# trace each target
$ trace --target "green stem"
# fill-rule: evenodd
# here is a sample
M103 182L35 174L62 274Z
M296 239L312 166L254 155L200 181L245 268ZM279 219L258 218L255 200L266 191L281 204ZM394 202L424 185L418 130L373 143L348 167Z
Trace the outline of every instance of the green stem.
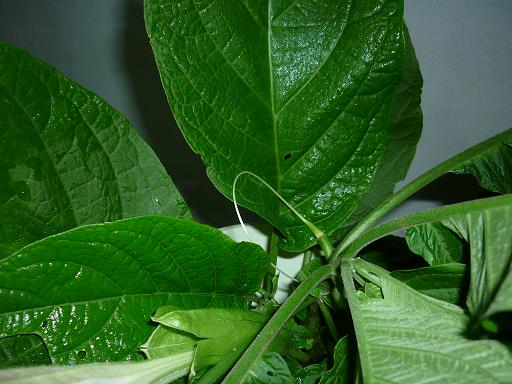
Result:
M277 265L278 244L279 238L274 228L271 233L269 252L270 257L272 265ZM271 267L270 271L266 273L264 280L263 286L266 292L273 292L273 280L276 272L274 267Z
M331 266L326 265L318 268L304 280L282 305L257 336L225 378L223 384L236 384L241 382L254 363L264 354L271 343L281 329L294 314L308 295L310 291L320 283L331 276L335 272Z
M302 261L302 265L303 267L312 260L313 253L312 249L308 249L304 252L304 256Z
M475 210L476 211L512 204L512 195L508 194L494 197L470 201L427 210L400 217L384 224L366 231L346 248L343 256L343 260L349 260L354 258L362 248L376 240L397 231L402 230L417 225L441 221L451 216Z
M351 230L334 251L333 259L338 259L343 252L370 227L374 225L385 216L393 209L414 193L442 175L459 167L473 157L477 155L486 149L503 141L508 140L511 134L511 129L493 137L464 151L426 172L392 195L385 200Z
M317 238L317 241L324 254L327 261L329 261L332 255L334 249L329 237L325 234L323 232L321 236Z
M330 312L328 307L325 304L321 298L319 301L318 299L318 304L321 311L323 317L326 323L328 329L331 336L335 342L339 340L340 336L336 326Z
M205 373L199 380L197 384L214 384L219 382L226 373L233 366L243 353L244 349L240 347L224 356L225 357L214 366Z

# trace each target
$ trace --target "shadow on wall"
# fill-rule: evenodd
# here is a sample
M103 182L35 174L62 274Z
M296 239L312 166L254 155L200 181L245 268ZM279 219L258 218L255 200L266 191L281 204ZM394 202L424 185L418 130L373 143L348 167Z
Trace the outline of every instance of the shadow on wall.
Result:
M146 139L157 155L167 170L192 210L195 218L204 223L217 227L230 225L238 223L232 203L216 190L206 175L205 167L200 158L189 147L176 124L169 107L162 86L144 25L142 0L132 0L125 2L125 15L127 28L124 32L122 55L143 123L143 127L139 127L144 133ZM258 216L244 209L242 214L246 222L261 222Z

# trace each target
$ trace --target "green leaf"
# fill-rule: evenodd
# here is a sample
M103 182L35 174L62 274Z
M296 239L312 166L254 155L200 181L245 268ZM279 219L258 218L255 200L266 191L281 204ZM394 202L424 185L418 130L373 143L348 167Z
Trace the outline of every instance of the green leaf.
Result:
M464 289L466 266L463 264L455 263L447 264L410 270L395 271L390 273L392 276L416 290L428 296L454 304L460 304L464 297Z
M452 171L452 172L457 173L471 174L475 176L480 186L488 190L499 193L512 193L512 137L508 136L502 143L497 143L493 146L483 151L471 159Z
M501 312L512 311L512 203L492 206L485 209L467 211L460 214L451 216L441 221L441 223L452 230L469 243L470 249L470 282L469 291L466 303L475 319L480 319Z
M164 307L159 309L155 317L151 318L156 322L172 328L192 334L200 338L220 338L230 336L233 338L237 337L236 332L244 333L245 332L250 333L257 332L268 319L268 316L254 311L227 309L220 309L214 308L190 310L180 310L174 307Z
M439 223L433 223L431 224L424 224L413 227L407 229L405 238L411 251L423 257L429 265L437 265L461 262L463 255L463 245L460 239L451 231Z
M0 337L23 333L40 334L48 347L53 362L63 364L109 360L140 359L137 349L149 336L153 329L149 321L156 309L167 304L184 308L225 307L246 308L268 268L269 257L259 246L249 243L236 243L218 230L188 220L166 217L140 217L112 223L85 226L39 241L0 261Z
M96 95L73 82L48 65L32 57L23 51L0 42L0 153L0 258L38 240L84 224L99 223L135 216L157 214L184 217L191 217L186 205L156 156L124 117Z
M340 238L347 230L356 224L366 215L392 193L396 183L404 179L410 166L416 150L416 146L421 134L423 122L423 114L421 108L421 93L423 81L415 51L407 29L404 24L405 48L405 67L396 93L386 147L381 164L369 190L364 195L351 217L346 221L336 237Z
M277 352L268 352L263 355L254 365L242 382L244 384L287 384L295 382L285 360Z
M164 358L138 362L104 363L86 364L75 366L47 366L23 368L14 368L0 371L0 381L4 384L50 383L55 384L91 383L100 384L122 383L127 384L157 384L173 382L189 373L193 357L193 352L184 352Z
M512 356L506 347L497 341L487 340L471 340L464 337L468 321L461 308L423 295L388 275L385 271L381 273L363 261L359 261L352 264L356 269L371 268L378 277L384 297L383 299L368 299L364 301L353 300L350 292L349 298L358 344L364 383L419 383L424 382L447 383L503 383L512 381ZM352 281L349 289L353 292L354 287ZM343 273L345 278L347 270L347 265Z
M147 358L152 359L160 358L184 351L195 351L198 341L201 339L189 333L180 331L172 328L161 325L159 325L152 333L148 339L140 348Z
M326 373L327 369L327 361L322 362L317 364L312 364L305 367L294 375L295 379L295 383L304 384L316 384L321 377Z
M230 309L220 309L214 308L190 310L181 310L175 307L161 307L152 320L160 324L143 348L144 353L151 358L159 357L171 354L181 350L194 350L197 345L193 367L197 370L216 364L227 354L236 349L242 351L246 348L268 320L268 316L253 311Z
M345 336L339 340L335 346L333 359L334 361L333 367L323 375L320 381L320 384L339 384L348 383L350 379L349 356L348 357L349 351L348 338L349 337Z
M397 0L370 2L344 2L325 0L315 3L304 0L292 2L276 1L247 1L229 2L202 0L145 0L146 26L166 93L176 120L192 149L201 155L213 184L226 196L231 198L234 179L241 171L251 171L268 182L307 219L329 234L336 230L351 214L370 187L384 155L394 100L404 65L403 4ZM291 250L303 250L317 242L309 230L260 183L245 175L237 186L237 196L241 204L255 211L281 231L285 238L282 247Z
M36 335L17 335L13 336L0 338L0 369L8 368L18 366L38 365L51 364L51 360L46 347L40 336Z

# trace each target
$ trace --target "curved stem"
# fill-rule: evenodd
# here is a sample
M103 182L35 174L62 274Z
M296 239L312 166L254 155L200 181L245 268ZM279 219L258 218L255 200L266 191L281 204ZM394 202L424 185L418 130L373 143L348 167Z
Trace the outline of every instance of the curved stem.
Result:
M466 213L475 210L483 210L492 207L498 207L512 204L512 195L503 195L494 197L475 200L427 210L400 217L384 224L373 228L364 233L347 247L344 253L343 259L351 259L355 257L359 251L367 245L376 240L397 231L416 225L441 221L451 216Z
M333 274L334 270L331 266L327 265L318 268L302 282L292 294L272 317L241 357L223 381L224 384L236 384L241 382L252 366L265 352L275 337L288 320L292 317L313 288Z
M333 255L333 259L337 259L346 250L348 246L362 235L362 233L375 224L392 210L414 193L442 175L459 167L475 156L487 149L499 143L510 140L512 130L511 129L494 136L489 139L466 150L442 163L421 175L397 192L393 194L385 200L351 230L334 251Z

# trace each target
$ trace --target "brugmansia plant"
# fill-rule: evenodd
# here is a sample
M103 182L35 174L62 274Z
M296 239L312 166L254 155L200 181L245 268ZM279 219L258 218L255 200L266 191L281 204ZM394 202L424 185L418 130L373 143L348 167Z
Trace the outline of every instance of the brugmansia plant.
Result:
M0 42L0 379L1 383L59 382L186 383L512 383L511 327L512 289L512 130L506 131L447 160L394 193L395 184L406 176L423 125L420 104L422 77L404 22L402 1L145 0L145 22L161 78L175 119L192 150L201 156L213 185L223 194L260 215L273 229L268 253L254 243L233 241L217 229L196 222L157 158L122 115L104 101L22 50ZM380 220L416 191L448 172L473 175L488 197L407 215L379 225ZM303 265L290 295L281 306L273 299L276 290L275 265L279 249L305 253Z

